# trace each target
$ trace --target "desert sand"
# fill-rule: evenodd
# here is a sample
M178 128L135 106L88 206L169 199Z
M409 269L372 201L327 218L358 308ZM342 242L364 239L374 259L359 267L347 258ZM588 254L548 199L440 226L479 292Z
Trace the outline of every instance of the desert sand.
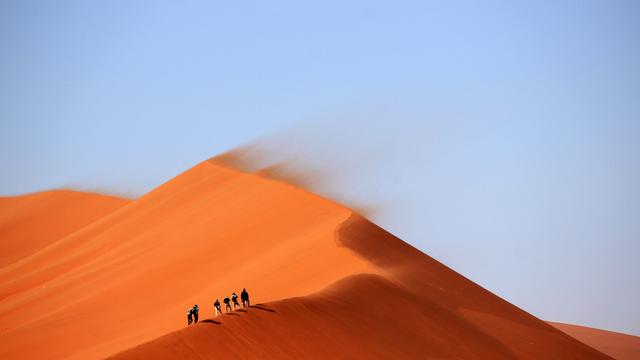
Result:
M48 224L37 225L38 231L24 236L32 245L23 247L2 229L2 249L17 249L0 269L0 359L94 359L112 356L119 358L421 358L450 359L609 359L606 355L503 300L343 206L286 183L236 169L216 158L199 164L134 201L118 200L96 217L49 235ZM248 288L255 306L213 319L212 303L214 299ZM194 304L200 304L200 324L186 327L186 310ZM5 199L0 202L2 219L15 213ZM53 204L44 215L58 211ZM28 197L12 199L19 204Z
M549 322L552 325L575 338L616 359L621 360L635 360L640 359L640 337L617 332L609 331L578 325Z
M104 216L129 202L128 200L110 196L67 190L57 190L36 193L24 196L8 197L0 197L0 239L2 239L2 251L0 255L0 268L30 255L57 240L74 232Z

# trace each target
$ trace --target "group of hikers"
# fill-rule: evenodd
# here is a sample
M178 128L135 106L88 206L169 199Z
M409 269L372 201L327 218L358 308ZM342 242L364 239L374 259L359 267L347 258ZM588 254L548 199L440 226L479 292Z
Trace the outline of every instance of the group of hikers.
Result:
M234 291L230 299L229 296L225 296L223 300L225 307L225 311L228 312L235 310L236 308L240 308L240 304L238 302L238 296ZM199 309L197 304L190 308L187 312L187 317L188 325L194 324L198 322L198 315ZM246 307L250 306L249 295L244 287L240 295L242 303L242 307ZM215 299L217 300L213 303L216 317L222 314L221 305L219 299ZM233 303L233 308L231 304L231 303Z

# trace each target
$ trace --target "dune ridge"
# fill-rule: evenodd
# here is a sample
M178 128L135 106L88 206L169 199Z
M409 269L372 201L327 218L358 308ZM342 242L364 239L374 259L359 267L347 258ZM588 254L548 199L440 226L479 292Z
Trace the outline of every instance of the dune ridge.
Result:
M609 357L580 342L491 293L341 205L294 186L259 174L239 171L217 157L201 163L154 190L12 264L0 268L0 358L94 359L114 355L118 358L296 358L329 356L336 358L399 358L534 359L605 359ZM194 303L200 304L202 320L211 317L214 299L247 286L258 306L185 328L185 310Z

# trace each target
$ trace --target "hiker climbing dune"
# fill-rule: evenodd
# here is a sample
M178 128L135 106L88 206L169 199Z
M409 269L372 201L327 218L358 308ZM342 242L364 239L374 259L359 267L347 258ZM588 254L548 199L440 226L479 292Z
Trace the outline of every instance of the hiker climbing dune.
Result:
M238 295L233 291L231 298L228 296L223 297L223 302L225 305L225 312L228 313L240 308L240 305L238 301ZM197 304L193 305L195 306L189 308L187 312L187 325L194 324L198 322L199 312L199 308ZM240 297L242 301L242 307L249 307L249 294L244 287ZM217 297L213 304L214 312L216 317L222 315L221 304Z
M238 297L236 293L234 292L232 295L233 309L240 308L240 306L238 302Z
M247 307L250 306L249 297L249 295L245 288L243 288L243 290L241 294L241 298L243 306L243 307Z
M230 300L228 296L224 296L226 297L223 300L223 301L225 304L225 311L228 312L232 311L232 309L230 305Z
M199 311L198 306L197 304L187 310L187 321L188 325L194 324L198 322L198 313Z

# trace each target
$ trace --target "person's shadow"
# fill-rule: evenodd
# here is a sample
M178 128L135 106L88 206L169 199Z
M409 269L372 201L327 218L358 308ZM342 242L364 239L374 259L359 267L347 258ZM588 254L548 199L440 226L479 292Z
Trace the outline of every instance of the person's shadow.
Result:
M253 308L269 312L277 312L274 310L269 308L262 304L255 304L257 305L252 305L248 307Z
M210 323L218 325L222 324L221 323L212 319L206 319L201 321L203 323Z

